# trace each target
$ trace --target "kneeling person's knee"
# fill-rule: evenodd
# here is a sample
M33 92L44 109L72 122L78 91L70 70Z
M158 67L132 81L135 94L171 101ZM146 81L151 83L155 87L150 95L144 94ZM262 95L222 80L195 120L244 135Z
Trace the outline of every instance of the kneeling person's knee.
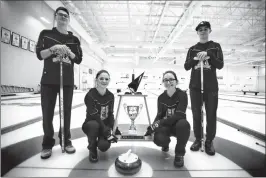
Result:
M104 152L108 150L110 148L111 144L108 140L104 139L100 139L98 142L98 149L103 152Z
M94 133L98 133L98 131L100 127L98 122L94 120L90 121L89 121L84 124L83 123L82 129L85 134Z
M154 143L158 146L164 146L162 147L167 146L168 146L169 142L170 142L170 138L164 134L160 133L155 133L154 136Z
M176 129L178 130L182 129L182 130L186 129L184 130L190 130L190 126L189 122L185 119L183 119L179 120L176 124Z

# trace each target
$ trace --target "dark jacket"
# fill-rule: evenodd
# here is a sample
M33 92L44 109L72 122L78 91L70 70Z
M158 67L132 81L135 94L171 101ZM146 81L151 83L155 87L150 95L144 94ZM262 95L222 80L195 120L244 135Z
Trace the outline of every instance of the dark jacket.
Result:
M199 61L193 59L197 54L198 52L205 51L207 52L207 56L211 57L210 58L204 62L203 79L204 87L204 91L218 91L218 82L216 73L216 69L222 69L224 65L223 57L223 53L220 44L212 41L210 41L204 44L198 43L195 45L189 48L184 66L185 70L189 70L192 68L190 80L189 88L192 89L199 91L201 90L201 74L200 65Z
M74 73L73 66L74 68L74 63L79 64L81 63L82 59L82 50L80 46L80 42L78 38L77 37L73 35L73 33L69 31L67 35L60 33L55 27L51 30L44 30L40 33L36 47L36 51L37 57L39 60L43 60L40 54L41 50L47 49L57 44L64 44L69 47L74 54L75 54L75 58L71 60L69 56L69 58L71 62L71 64L64 64L63 67L63 85L69 85L73 86L74 84ZM51 56L44 60L44 64L42 77L41 80L41 84L54 84L59 85L60 83L60 64L52 61L56 58L58 57L55 55L51 55Z
M158 97L157 104L157 113L156 117L154 121L161 120L160 123L163 125L167 126L171 126L175 124L178 120L182 119L186 119L186 111L188 103L188 98L186 92L185 92L178 88L176 88L176 92L170 97L167 95L167 91L166 90Z
M100 95L96 88L92 88L86 95L84 99L87 109L86 112L86 119L84 123L85 123L91 120L95 120L99 122L100 124L104 123L104 125L110 127L108 128L113 128L114 122L114 116L113 112L114 104L114 96L112 92L110 92L107 88L105 95Z

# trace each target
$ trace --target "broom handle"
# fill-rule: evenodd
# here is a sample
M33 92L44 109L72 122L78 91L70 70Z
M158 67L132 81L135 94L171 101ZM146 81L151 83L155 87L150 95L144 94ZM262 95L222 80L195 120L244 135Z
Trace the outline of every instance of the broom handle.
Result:
M60 123L61 133L61 137L62 147L61 145L62 153L66 152L65 151L65 140L64 136L65 138L64 131L64 105L63 90L63 65L61 60L60 62L60 96L59 100L61 101L59 101L60 107Z
M204 149L204 124L203 109L203 103L204 105L203 100L204 89L203 82L203 61L200 61L201 67L201 150L203 153Z

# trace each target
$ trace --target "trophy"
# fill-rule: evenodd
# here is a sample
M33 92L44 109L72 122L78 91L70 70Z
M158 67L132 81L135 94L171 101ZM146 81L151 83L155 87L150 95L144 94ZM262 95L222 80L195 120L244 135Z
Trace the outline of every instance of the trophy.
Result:
M135 125L134 124L135 120L138 116L140 113L142 109L143 105L141 104L138 106L128 106L126 103L122 106L124 106L125 111L129 117L131 121L131 123L128 133L134 135L138 134L137 133L137 130Z

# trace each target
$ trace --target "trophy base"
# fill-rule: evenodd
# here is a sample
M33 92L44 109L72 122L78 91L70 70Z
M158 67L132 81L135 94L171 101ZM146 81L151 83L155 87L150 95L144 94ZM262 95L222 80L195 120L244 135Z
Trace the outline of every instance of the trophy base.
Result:
M128 124L120 124L119 126L118 124L118 128L121 132L121 135L115 135L117 136L119 141L151 141L153 140L153 136L144 136L147 130L148 125L142 125L136 124L136 126L137 130L133 130L133 133L128 129L130 125Z
M136 135L129 135L124 134L117 136L120 142L121 141L153 141L153 136Z
M126 140L124 139L131 140L141 140L145 139L144 136L138 135L121 135L121 138L119 139L123 140L121 139Z
M119 141L130 141L128 140L135 141L149 141L153 140L153 137L151 136L144 136L145 132L135 131L131 132L129 131L125 131L127 132L122 132L122 134L120 135L115 135L118 137Z

